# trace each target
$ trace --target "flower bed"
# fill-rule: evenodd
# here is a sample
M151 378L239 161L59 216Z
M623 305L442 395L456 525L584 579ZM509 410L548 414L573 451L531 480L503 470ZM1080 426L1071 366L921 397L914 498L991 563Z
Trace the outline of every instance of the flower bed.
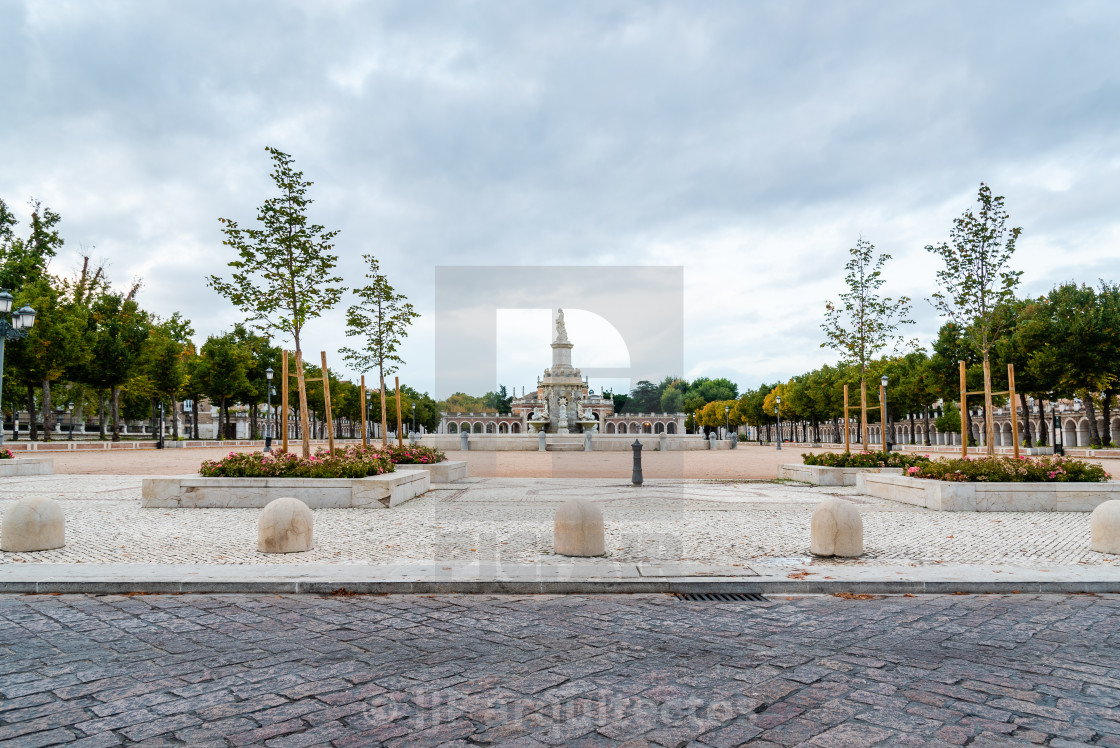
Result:
M372 450L376 449L380 454L387 456L395 464L405 465L410 464L435 464L446 460L446 455L443 451L430 447L418 445L407 445L399 446L390 444L384 447L368 448ZM361 445L354 447L347 447L342 449L360 451L364 449Z
M293 454L275 452L231 453L221 460L203 461L198 473L204 477L230 477L253 478L264 477L287 478L360 478L394 472L394 464L387 456L375 450L358 448L337 449L332 453L322 449L310 458L304 459Z
M14 459L15 457L11 450L6 448L0 448L0 459Z
M991 457L942 459L909 466L905 474L909 477L956 482L1021 482L1044 483L1098 483L1110 481L1111 476L1102 466L1073 458L1060 456L1020 457L995 456Z
M876 452L840 453L826 452L821 454L803 453L803 464L815 466L843 468L909 468L930 463L930 457L922 455L914 455L897 452Z

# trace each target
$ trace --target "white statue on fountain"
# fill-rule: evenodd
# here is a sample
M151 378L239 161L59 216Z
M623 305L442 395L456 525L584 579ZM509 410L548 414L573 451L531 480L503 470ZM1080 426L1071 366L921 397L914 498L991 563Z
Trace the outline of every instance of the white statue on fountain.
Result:
M562 308L558 308L558 314L556 324L556 342L568 342L568 341L564 319L564 313Z

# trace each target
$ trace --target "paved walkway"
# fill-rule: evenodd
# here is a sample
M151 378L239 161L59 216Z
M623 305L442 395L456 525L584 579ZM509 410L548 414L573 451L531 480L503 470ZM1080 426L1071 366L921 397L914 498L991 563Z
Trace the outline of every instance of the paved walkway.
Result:
M1053 566L1120 567L1120 557L1090 552L1088 513L985 513L941 512L858 495L853 489L818 488L776 483L651 480L639 489L617 480L472 478L462 483L439 485L422 497L392 509L323 509L315 512L315 549L301 554L261 554L256 551L257 509L142 509L139 476L39 476L0 482L0 510L17 497L40 495L60 499L67 517L67 546L61 549L31 553L0 553L0 565L17 563L86 564L393 564L428 561L517 565L564 560L552 554L552 518L558 503L575 496L590 499L601 505L607 529L608 563L625 564L684 562L730 567L738 565L761 570L801 565L813 560L807 555L811 512L819 501L838 494L858 504L864 520L866 555L856 563L865 568L947 564L1049 568Z
M798 597L761 603L692 603L658 595L578 597L393 596L389 597L157 596L0 596L0 744L23 747L53 745L326 746L492 745L564 746L771 746L1120 745L1120 600L1115 596L933 596L856 599Z

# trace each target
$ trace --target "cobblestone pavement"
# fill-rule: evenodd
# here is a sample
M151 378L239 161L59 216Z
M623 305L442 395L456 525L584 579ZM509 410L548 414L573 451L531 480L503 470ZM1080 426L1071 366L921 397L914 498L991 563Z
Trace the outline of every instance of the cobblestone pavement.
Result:
M609 560L623 562L682 560L725 565L749 562L752 566L807 562L810 514L820 500L839 494L859 505L865 526L866 564L935 563L1022 565L1117 565L1120 557L1089 552L1089 513L985 513L941 512L859 495L849 488L824 488L768 482L650 481L642 488L596 479L470 479L462 483L438 485L426 495L393 509L324 509L315 511L315 549L301 554L261 554L256 551L257 509L144 509L139 506L139 476L44 476L5 480L0 486L0 511L16 497L42 495L60 499L67 518L67 545L61 549L32 553L0 553L0 563L196 563L217 564L390 563L414 560L533 562L552 557L552 517L558 503L577 496L597 501L604 512Z
M826 747L876 745L1120 745L1120 600L1115 596L934 596L877 598L795 597L760 603L693 603L656 595L584 597L399 596L322 598L307 596L34 596L0 596L0 743L6 746L263 745L273 748L386 745L655 746L813 745Z

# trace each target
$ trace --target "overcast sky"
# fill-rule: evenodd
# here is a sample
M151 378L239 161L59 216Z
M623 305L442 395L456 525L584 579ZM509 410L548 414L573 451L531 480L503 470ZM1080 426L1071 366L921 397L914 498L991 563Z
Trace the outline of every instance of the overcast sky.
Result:
M61 213L66 250L54 270L69 273L82 246L107 261L118 285L143 277L142 304L161 316L179 310L193 321L199 340L229 328L241 315L204 283L230 259L217 218L250 222L271 189L266 144L289 152L311 181L312 218L337 230L341 270L352 286L361 283L361 253L374 252L389 278L424 314L405 345L402 379L428 391L433 386L434 267L438 265L595 265L676 265L685 268L685 375L729 376L743 387L794 375L836 358L819 347L824 301L842 292L845 254L861 234L892 256L886 292L915 297L916 334L927 342L940 324L928 302L936 265L923 246L946 240L952 219L971 206L981 180L1006 197L1013 224L1024 228L1016 259L1027 292L1042 292L1061 280L1120 279L1120 3L1112 2L568 2L129 2L0 0L0 196L22 216L32 195ZM499 313L499 380L529 387L548 361L548 313ZM568 324L575 366L625 366L617 332L589 315L574 314ZM346 343L341 309L311 324L309 349L334 351Z

